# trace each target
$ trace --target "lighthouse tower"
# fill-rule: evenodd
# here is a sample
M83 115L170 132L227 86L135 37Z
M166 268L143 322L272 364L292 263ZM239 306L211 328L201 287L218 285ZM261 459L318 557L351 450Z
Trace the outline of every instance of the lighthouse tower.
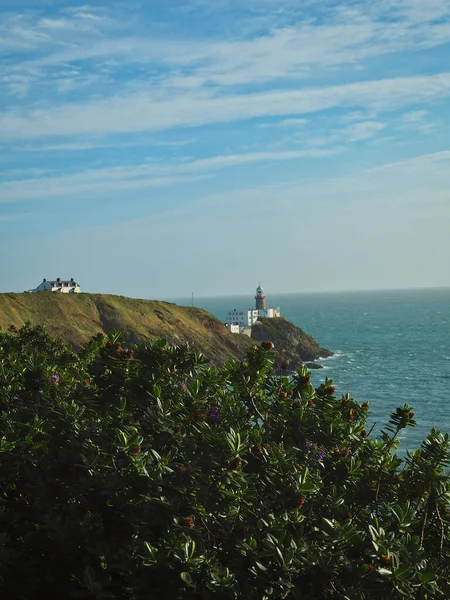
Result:
M256 304L255 308L245 311L241 311L238 309L228 311L226 322L226 326L231 333L238 333L247 335L251 335L251 328L261 324L260 318L272 319L281 317L280 307L266 307L266 296L264 295L264 291L260 284L257 286L255 298Z
M266 310L266 296L264 295L264 291L260 284L258 286L256 292L255 300L256 302L256 307L255 305L256 310Z

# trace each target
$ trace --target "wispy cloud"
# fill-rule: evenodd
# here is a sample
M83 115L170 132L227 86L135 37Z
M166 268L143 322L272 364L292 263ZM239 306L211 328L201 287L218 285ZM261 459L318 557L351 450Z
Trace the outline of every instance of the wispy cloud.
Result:
M340 132L349 142L356 141L365 140L371 138L384 129L387 126L383 123L375 121L362 121L351 125L345 129Z
M307 119L297 118L287 118L289 119L284 119L279 122L280 126L286 128L293 128L302 127L308 123L309 122Z
M188 139L180 140L156 140L145 138L140 138L129 140L109 140L105 139L101 140L95 140L63 143L49 144L35 144L19 145L12 148L14 152L42 153L43 152L79 152L89 150L112 148L131 148L139 146L152 147L181 148L190 144L193 141Z
M438 131L438 123L432 118L427 110L416 110L412 111L408 111L401 116L399 127L409 131L413 131L428 136Z
M303 2L293 17L285 2L281 7L290 17L290 26L271 26L269 30L252 31L251 35L229 40L221 36L194 39L181 36L165 36L147 19L151 34L144 35L128 15L110 16L105 10L95 12L91 6L83 10L66 11L58 16L38 18L34 13L20 16L12 15L3 25L3 45L6 50L28 53L33 49L38 56L19 65L12 63L8 69L13 73L39 73L46 78L57 68L73 63L96 64L115 60L120 68L130 64L160 66L172 71L174 85L190 86L194 81L198 85L214 84L227 87L244 84L290 79L309 78L312 69L336 67L340 65L355 66L367 59L401 51L435 47L450 42L450 11L446 0L429 0L425 8L413 0L386 0L370 6L365 1L353 2L350 8L337 7L334 3L310 3L310 7L325 7L327 14L326 22L318 23ZM266 10L270 3L262 3L262 11Z
M189 183L221 169L262 162L272 163L307 158L321 158L329 156L336 152L336 149L322 150L311 149L285 152L264 152L235 155L223 155L194 160L187 160L171 164L142 164L131 167L114 167L103 169L92 169L62 176L23 178L22 172L20 179L0 182L0 203L6 203L58 197L70 197L93 193L100 195L114 191L167 186L182 182Z
M427 111L423 110L416 110L414 111L410 111L401 116L401 120L406 123L416 123L421 122L427 117L428 113Z
M85 103L67 103L51 109L39 109L3 114L0 118L0 135L3 140L9 139L13 140L40 137L72 136L128 132L160 131L177 127L189 127L270 116L295 114L301 115L338 107L374 109L378 111L410 106L418 102L425 103L449 97L450 91L450 73L441 73L436 75L395 78L361 82L344 85L317 88L273 90L256 93L238 94L222 94L212 91L204 91L176 94L160 89L149 89L104 100L95 100Z
M294 233L306 210L319 227L323 219L323 204L342 227L378 223L372 235L382 237L381 228L398 226L406 212L411 221L409 228L399 228L398 239L407 246L409 236L420 238L420 220L412 220L411 206L440 232L444 227L450 186L447 130L450 111L450 71L447 58L450 46L450 0L300 0L214 0L84 3L3 0L0 33L0 145L1 153L0 196L4 212L12 208L17 215L27 215L27 204L32 202L64 228L77 219L79 203L101 223L120 222L156 215L182 215L196 231L211 231L219 220L223 230L234 226L227 207L239 207L239 225L244 231L257 213L260 230L270 232L275 220L280 230ZM45 223L38 210L33 219L8 217L7 235L20 234L27 249L25 230L32 220L37 230ZM337 278L345 261L333 263L336 238L330 224L323 249L324 263ZM219 238L208 238L219 252ZM383 226L384 211L389 213L388 223ZM425 202L434 204L428 214Z

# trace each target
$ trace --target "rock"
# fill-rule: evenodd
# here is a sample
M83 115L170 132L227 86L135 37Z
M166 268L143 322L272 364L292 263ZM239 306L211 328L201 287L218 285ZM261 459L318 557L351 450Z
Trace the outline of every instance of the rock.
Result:
M280 368L282 364L288 372L294 370L306 361L314 361L320 358L333 356L333 352L327 349L323 348L309 335L289 321L281 317L269 319L259 317L261 324L252 328L251 336L254 341L261 342L267 340L273 342L277 356L277 367ZM314 368L321 368L316 366Z
M317 363L311 362L307 363L304 366L311 370L316 370L325 368L323 366L323 365Z

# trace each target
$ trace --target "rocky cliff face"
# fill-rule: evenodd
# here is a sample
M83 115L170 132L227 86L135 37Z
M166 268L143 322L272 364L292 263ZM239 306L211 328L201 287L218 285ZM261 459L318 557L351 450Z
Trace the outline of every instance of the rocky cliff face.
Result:
M279 354L279 362L293 369L301 362L332 354L318 345L315 340L284 319L261 319L262 324L254 328L252 338L229 333L224 324L205 310L193 307L183 307L161 301L141 300L120 296L96 294L62 294L43 292L42 293L0 294L0 327L5 331L12 325L19 327L27 323L45 325L50 334L70 344L77 350L89 341L93 335L122 329L126 343L140 343L162 338L173 344L188 343L218 365L223 364L230 356L237 360L243 358L247 349L256 342L269 339L274 343Z
M301 329L282 317L273 319L259 318L260 324L252 327L252 339L257 342L268 340L272 341L278 354L278 366L284 365L287 370L293 370L301 364L308 361L312 361L322 358L332 356L333 352L320 346L311 336L307 334Z

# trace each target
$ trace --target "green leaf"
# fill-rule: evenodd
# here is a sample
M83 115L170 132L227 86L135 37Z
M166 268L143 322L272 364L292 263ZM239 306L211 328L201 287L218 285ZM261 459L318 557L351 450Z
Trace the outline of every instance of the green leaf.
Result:
M427 569L427 570L421 577L421 582L424 584L430 583L436 579L436 572L432 569Z
M181 578L183 582L187 584L188 586L193 587L192 582L192 578L189 572L182 572L180 575Z
M411 569L412 568L411 565L405 564L403 565L402 565L394 571L395 577L399 579L402 579Z

